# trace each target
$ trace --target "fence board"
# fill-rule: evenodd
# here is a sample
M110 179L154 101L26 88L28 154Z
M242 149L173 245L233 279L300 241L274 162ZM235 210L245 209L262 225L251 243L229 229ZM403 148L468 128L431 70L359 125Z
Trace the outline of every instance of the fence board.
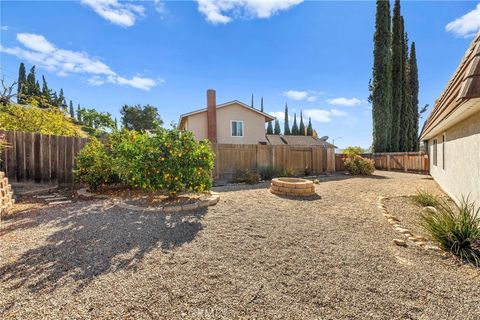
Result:
M407 152L405 153L386 153L364 154L361 156L374 160L376 169L380 170L412 172L419 173L429 173L429 166L428 155L423 152ZM335 157L335 165L336 171L344 171L345 167L343 161L347 156L343 154L337 154Z
M50 170L51 172L50 163L50 140L48 135L42 135L41 138L41 181L49 181L50 179Z
M42 174L41 169L42 165L41 152L41 135L37 133L33 135L34 141L34 181L37 182L41 182L42 180Z
M34 155L34 146L33 144L34 140L33 138L34 134L32 133L25 132L24 134L25 156L25 162L26 166L25 173L25 178L23 178L27 181L33 181L34 179L34 166L35 162Z

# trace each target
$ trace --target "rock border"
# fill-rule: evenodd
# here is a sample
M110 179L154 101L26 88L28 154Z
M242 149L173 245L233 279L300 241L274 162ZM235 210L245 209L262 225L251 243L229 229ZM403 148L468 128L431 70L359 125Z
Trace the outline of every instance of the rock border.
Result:
M379 196L377 203L377 207L382 214L388 221L392 228L403 236L407 240L397 239L393 239L394 244L401 246L407 246L410 242L427 250L444 251L439 247L428 243L428 239L423 236L414 234L411 230L402 225L400 219L388 212L385 205L384 200L395 198L406 198L411 195L406 196L399 196L387 197Z
M9 183L9 181L4 172L0 172L0 216L2 216L10 213L12 209L15 202L15 200L12 187Z

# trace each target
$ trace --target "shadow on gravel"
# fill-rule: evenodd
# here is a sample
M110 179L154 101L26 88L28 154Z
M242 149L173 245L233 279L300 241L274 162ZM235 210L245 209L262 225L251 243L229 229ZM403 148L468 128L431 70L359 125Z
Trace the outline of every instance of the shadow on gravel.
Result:
M334 181L340 181L350 179L359 178L368 180L370 179L377 180L392 179L389 177L384 176L378 174L378 171L374 171L376 172L371 176L355 175L347 174L342 172L338 172L325 177L321 180L320 178L321 182Z
M3 261L0 268L0 280L5 288L13 289L25 287L32 291L52 291L67 284L71 286L73 280L77 290L80 290L98 276L122 270L135 269L137 264L152 250L157 249L167 252L193 240L202 227L201 219L207 213L207 209L193 211L172 213L131 212L115 207L107 207L101 202L79 202L71 206L42 209L12 217L9 221L13 223L9 231L17 229L38 228L58 229L47 236L44 244L27 251L13 262ZM36 229L34 235L38 233Z

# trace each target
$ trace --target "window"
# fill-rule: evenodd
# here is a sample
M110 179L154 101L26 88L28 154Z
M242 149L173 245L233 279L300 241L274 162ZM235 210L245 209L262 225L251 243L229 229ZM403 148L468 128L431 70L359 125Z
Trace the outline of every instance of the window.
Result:
M443 134L442 139L442 167L444 171L445 169L445 156L446 152L445 154L446 144L446 139L445 134Z
M437 166L437 139L434 139L433 142L432 146L433 150L432 149L433 156L432 154L433 161L433 165L436 166Z
M235 121L231 121L231 136L234 137L243 137L243 121L239 121L233 120Z

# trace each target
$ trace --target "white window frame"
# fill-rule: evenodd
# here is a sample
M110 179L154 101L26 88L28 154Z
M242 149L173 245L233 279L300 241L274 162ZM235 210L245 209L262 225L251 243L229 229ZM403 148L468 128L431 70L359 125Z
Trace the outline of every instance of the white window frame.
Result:
M437 167L438 163L438 141L436 137L432 142L432 165L436 167Z
M230 120L230 136L233 138L243 138L245 135L245 130L244 121L242 120ZM241 136L233 135L233 124L234 122L238 122L241 123L242 127L242 134Z
M446 168L445 164L446 164L445 158L446 156L445 149L447 148L445 148L447 140L446 137L446 133L443 133L442 138L442 168L444 172Z

